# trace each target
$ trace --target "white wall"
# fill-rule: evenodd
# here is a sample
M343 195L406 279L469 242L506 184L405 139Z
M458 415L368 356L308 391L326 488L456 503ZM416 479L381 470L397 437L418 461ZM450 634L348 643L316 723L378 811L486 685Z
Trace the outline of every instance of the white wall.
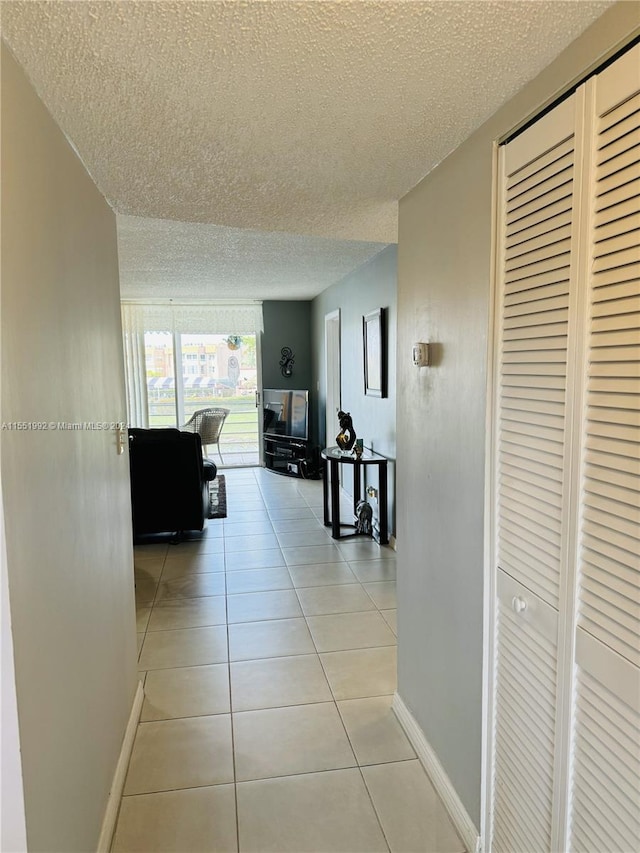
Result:
M481 791L484 506L487 357L491 262L492 142L529 117L640 25L640 3L618 3L400 202L398 266L398 341L426 340L436 343L434 366L417 371L405 357L398 360L398 455L397 470L399 693L433 747L473 821L480 827Z
M104 811L136 685L136 642L127 455L117 456L114 431L2 431L2 479L8 575L28 845L30 851L88 851L96 848ZM120 322L117 247L114 215L4 45L2 64L2 422L105 422L126 420Z

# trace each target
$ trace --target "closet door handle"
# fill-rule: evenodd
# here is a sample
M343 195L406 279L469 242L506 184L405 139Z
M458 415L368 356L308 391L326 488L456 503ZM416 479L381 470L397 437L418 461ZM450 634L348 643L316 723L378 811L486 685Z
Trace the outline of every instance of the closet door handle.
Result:
M512 600L512 607L514 611L518 614L526 610L527 606L527 601L517 596L514 596Z

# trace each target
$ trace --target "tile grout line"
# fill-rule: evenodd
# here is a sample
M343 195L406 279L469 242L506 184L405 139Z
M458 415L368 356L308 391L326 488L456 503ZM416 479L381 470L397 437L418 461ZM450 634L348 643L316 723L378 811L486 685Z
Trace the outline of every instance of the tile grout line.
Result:
M329 679L321 654L318 652L317 645L306 615L303 610L306 625L310 635L326 680L333 698L333 703L341 723L343 730L352 753L363 785L372 808L382 835L388 850L391 853L391 848L383 828L380 818L376 809L370 792L367 785L352 741L349 735L343 716L340 711L338 701L335 696L334 690ZM301 610L302 608L302 603L299 599Z
M233 774L235 813L236 849L240 852L240 831L239 827L240 821L238 799L238 790L235 741L235 732L233 702L233 696L231 674L231 651L230 646L228 596L226 554L226 535L223 527L224 558L225 578L225 608L226 622L227 656L228 688L229 692L229 704Z
M370 791L368 787L358 758L352 741L349 735L344 718L341 712L332 687L331 687L321 655L318 652L319 659L332 693L338 715L340 719L346 736L357 763L357 768L363 785L372 808L382 835L388 850L391 853L391 846L388 840L381 820L377 810ZM315 646L317 647L305 613L305 621L307 621L307 626ZM346 561L349 568L352 572L351 566L350 568L348 561ZM376 603L371 599L375 607L377 607ZM363 584L358 580L361 586ZM367 613L372 611L363 611ZM374 697L365 697L369 699ZM397 642L396 644L396 650L397 648Z
M150 610L143 634L143 640L137 655L137 664L139 664L149 631L149 626L153 612L160 584L166 563L168 552L168 546L166 546L164 557L163 557L161 570L156 583L153 599L150 602ZM134 551L134 604L135 602L135 549ZM143 689L146 681L146 670L143 670L145 675L142 681L143 685Z
M225 555L225 604L226 626L227 660L227 668L229 699L230 727L231 733L231 742L234 792L235 814L236 848L240 852L238 800L236 761L235 738L233 706L233 696L231 678L230 641L229 630L228 597L227 593L226 562L226 552Z

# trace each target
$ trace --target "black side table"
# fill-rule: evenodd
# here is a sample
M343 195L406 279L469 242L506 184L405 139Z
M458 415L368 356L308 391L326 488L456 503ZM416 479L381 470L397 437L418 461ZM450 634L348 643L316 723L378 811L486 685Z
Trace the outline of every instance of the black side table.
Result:
M324 461L323 493L324 499L324 524L332 528L332 538L339 539L362 535L357 533L341 534L339 465L351 465L354 469L353 485L354 514L362 493L363 481L366 465L378 465L379 479L378 490L379 530L380 535L379 544L388 544L387 497L387 458L366 449L359 459L350 454L345 455L337 446L323 449L320 455Z

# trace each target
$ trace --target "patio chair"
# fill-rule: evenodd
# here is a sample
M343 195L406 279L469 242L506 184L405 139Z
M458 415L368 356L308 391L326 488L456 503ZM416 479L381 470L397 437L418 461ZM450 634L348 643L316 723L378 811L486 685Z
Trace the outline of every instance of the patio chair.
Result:
M214 407L216 408L206 408L195 412L186 424L180 429L187 431L197 433L200 435L202 445L205 456L207 455L207 446L211 444L215 444L221 461L224 465L224 461L220 450L219 441L223 425L230 411L228 408Z

